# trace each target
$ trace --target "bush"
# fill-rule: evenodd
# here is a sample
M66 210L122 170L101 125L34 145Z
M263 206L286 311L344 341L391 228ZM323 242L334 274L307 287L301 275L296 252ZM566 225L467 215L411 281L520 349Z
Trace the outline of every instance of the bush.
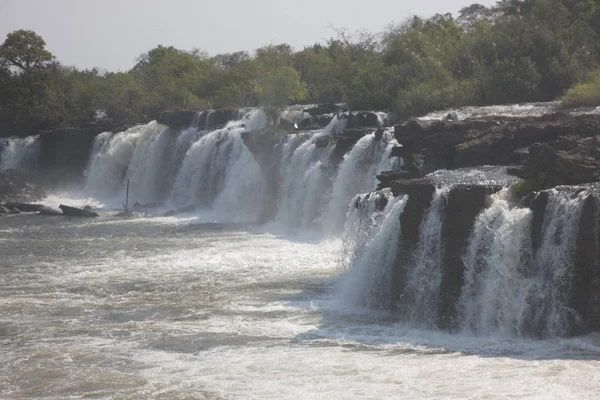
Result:
M566 92L566 93L561 99L561 103L563 107L569 107L567 108L586 106L600 106L600 69L598 69L593 72L590 80L584 83L577 84Z

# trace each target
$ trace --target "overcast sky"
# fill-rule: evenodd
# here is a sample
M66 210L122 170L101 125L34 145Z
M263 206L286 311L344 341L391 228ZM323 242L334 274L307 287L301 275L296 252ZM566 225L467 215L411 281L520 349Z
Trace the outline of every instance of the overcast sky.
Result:
M41 0L0 0L0 43L8 33L20 29L34 30L44 38L48 48L63 64L86 68L97 67L110 70L127 70L133 66L137 56L160 44L186 50L198 48L214 54L244 50L250 51L267 44L288 43L298 50L336 35L330 26L352 30L362 29L379 32L392 22L401 22L411 15L430 16L436 13L456 12L461 8L475 2L487 5L495 4L494 0L253 0Z

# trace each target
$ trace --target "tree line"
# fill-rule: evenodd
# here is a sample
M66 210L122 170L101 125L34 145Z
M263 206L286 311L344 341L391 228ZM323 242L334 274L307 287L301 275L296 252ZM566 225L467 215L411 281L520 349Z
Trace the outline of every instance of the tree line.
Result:
M170 47L159 46L141 55L132 69L125 72L106 72L96 68L83 70L63 65L46 49L44 40L34 32L22 30L10 33L0 48L0 123L22 133L74 125L96 118L98 110L104 110L106 118L118 124L147 121L166 109L195 109L258 106L276 107L293 103L345 103L353 109L394 110L401 119L448 107L555 100L575 85L585 88L586 102L571 101L572 105L600 101L598 77L600 54L600 0L501 0L493 8L475 4L461 10L456 18L449 14L437 14L429 18L413 17L380 33L337 31L332 40L296 51L288 44L268 45L250 53L245 51L211 56L201 51L185 51ZM571 97L578 96L571 90Z

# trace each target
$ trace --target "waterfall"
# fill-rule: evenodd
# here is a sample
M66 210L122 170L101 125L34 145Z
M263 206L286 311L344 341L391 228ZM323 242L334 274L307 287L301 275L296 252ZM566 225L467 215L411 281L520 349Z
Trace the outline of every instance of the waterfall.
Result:
M229 122L224 128L204 134L189 148L176 175L169 201L174 207L184 207L193 205L204 208L211 208L234 217L254 217L258 215L264 189L264 181L259 168L251 154L244 144L242 137L246 129L260 127L262 119L259 112L251 112L240 121Z
M30 136L23 138L10 138L0 140L0 170L22 168L32 170L36 169L39 157L40 147L38 136Z
M395 169L394 160L390 159L392 148L398 144L393 135L393 130L386 130L380 138L374 133L362 137L344 157L333 183L332 194L326 211L324 224L327 231L331 233L337 233L344 223L346 207L350 199L357 193L363 193L374 189L377 183L376 175L382 172Z
M334 147L331 145L323 146L318 140L343 130L347 121L339 120L335 117L325 129L314 133L305 141L306 135L291 135L284 146L283 151L280 176L281 180L278 203L278 213L276 219L288 229L311 229L316 227L317 221L324 209L327 197L331 186L329 182L332 172L331 166Z
M100 200L113 200L119 191L123 189L124 179L136 145L139 138L147 127L144 125L140 125L114 135L110 132L106 132L96 136L94 143L90 160L87 168L84 174L86 178L86 182L84 191L87 195Z
M306 229L312 227L323 206L322 200L328 187L327 183L326 170L332 148L317 147L313 137L296 148L290 158L288 164L281 164L284 171L280 189L277 220L282 223L285 227ZM291 138L292 143L296 142L297 138ZM289 156L288 152L284 151L284 156Z
M386 189L387 190L356 195L351 202L347 212L346 219L342 236L342 251L340 263L341 267L346 270L350 268L353 260L360 256L360 254L373 233L374 229L380 225L382 219L385 215L383 211L393 196L390 190Z
M534 255L530 239L532 216L531 210L519 208L508 201L506 191L494 196L492 205L481 213L475 224L464 259L465 267L465 281L460 302L463 329L481 334L554 337L568 335L569 328L579 317L575 311L569 307L567 297L572 276L573 256L583 204L588 192L576 194L555 189L549 192L549 198L543 218L541 245Z
M408 276L404 301L408 317L412 322L429 327L434 327L438 316L438 303L440 286L442 279L443 242L442 233L444 214L444 204L452 186L443 186L436 189L428 209L420 226L418 243L413 255L409 258Z
M130 199L132 203L163 203L168 195L170 189L170 185L168 173L170 169L170 165L171 159L170 155L173 142L173 135L171 130L155 122L150 122L143 130L137 142L130 161L126 176L131 181L130 190Z
M525 313L523 309L527 304L527 289L531 281L527 276L527 271L532 262L530 233L533 212L527 208L519 208L508 200L509 190L505 189L491 197L492 204L479 215L475 223L464 258L465 272L465 281L459 304L463 329L484 335L498 334L511 336L519 334L519 326Z
M526 327L531 323L530 329L541 330L543 336L563 336L567 334L569 326L569 321L578 318L577 313L567 306L567 297L573 264L573 256L579 223L584 202L589 193L584 191L574 196L570 192L552 189L544 217L542 241L534 260L534 280L529 288L529 310L522 315L521 325Z
M355 257L351 260L349 269L341 279L337 289L338 293L338 299L344 307L367 307L381 309L389 309L392 305L394 297L393 288L393 270L400 239L401 228L400 223L400 216L404 210L408 197L391 198L380 217L375 219L375 225L372 229L371 237L364 244L362 251L355 252ZM358 238L360 243L364 238ZM357 207L353 203L352 207ZM351 227L353 222L349 222Z

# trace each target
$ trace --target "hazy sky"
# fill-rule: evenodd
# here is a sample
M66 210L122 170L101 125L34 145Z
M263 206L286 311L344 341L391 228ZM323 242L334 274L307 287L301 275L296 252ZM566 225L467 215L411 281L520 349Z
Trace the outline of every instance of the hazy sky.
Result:
M325 40L335 35L330 26L352 30L364 29L378 33L391 22L401 22L411 15L430 16L435 13L456 12L461 8L475 2L487 5L495 4L494 0L256 0L14 0L0 0L0 42L4 41L6 34L18 29L34 30L44 38L50 51L64 64L85 68L98 67L111 70L126 70L132 67L137 56L160 44L187 50L198 48L213 54L243 50L250 51L267 44L288 43L297 49Z

